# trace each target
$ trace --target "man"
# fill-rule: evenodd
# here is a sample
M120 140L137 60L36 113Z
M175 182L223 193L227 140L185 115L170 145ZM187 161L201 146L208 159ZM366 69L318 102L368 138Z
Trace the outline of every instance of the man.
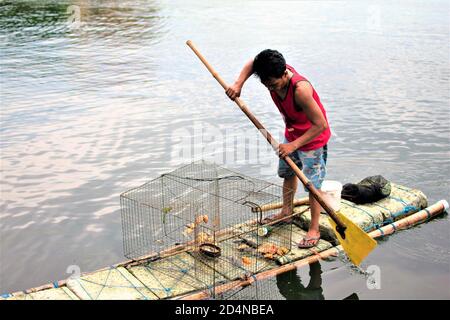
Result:
M240 95L244 82L254 73L268 89L275 104L282 115L286 126L284 143L280 144L278 151L281 157L279 163L278 174L283 180L283 206L280 213L265 219L266 223L292 214L293 208L293 198L298 185L297 177L293 171L282 158L289 155L319 191L326 173L327 144L331 134L329 128L325 110L318 95L308 80L296 72L294 68L288 65L281 53L275 50L266 49L258 54L255 58L246 63L234 84L226 90L226 94L233 100ZM311 213L311 223L306 236L297 244L301 248L309 248L315 246L320 239L319 222L321 207L310 192L309 197Z

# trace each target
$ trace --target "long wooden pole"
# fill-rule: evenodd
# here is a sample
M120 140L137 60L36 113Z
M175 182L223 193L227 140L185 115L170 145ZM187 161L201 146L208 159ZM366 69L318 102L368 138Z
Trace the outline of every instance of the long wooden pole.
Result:
M282 208L283 204L282 202L276 202L278 203L273 203L261 206L260 208L258 207L252 207L251 211L253 212L257 212L259 211L263 212L276 209ZM294 199L293 204L293 206L298 206L305 205L309 204L309 198L303 198L299 199Z
M325 201L323 199L319 192L315 187L303 173L289 156L282 157L278 156L285 161L289 165L306 188L320 204L337 225L337 230L344 240L345 238L345 231L346 227L338 217L332 207ZM251 112L241 99L238 96L234 101L261 133L271 145L276 152L277 152L279 144ZM224 80L214 69L203 56L192 42L189 39L186 43L202 62L212 75L226 91L229 87Z
M215 293L218 294L223 293L235 288L248 286L254 282L268 278L271 278L277 275L324 259L329 257L338 255L343 249L341 245L340 245L315 254L306 258L269 270L257 274L244 280L237 280L215 287ZM448 201L441 200L433 205L416 213L371 232L368 235L373 238L389 235L400 230L416 225L432 218L449 209ZM210 296L208 291L202 291L182 296L174 299L187 300L199 300L209 298Z

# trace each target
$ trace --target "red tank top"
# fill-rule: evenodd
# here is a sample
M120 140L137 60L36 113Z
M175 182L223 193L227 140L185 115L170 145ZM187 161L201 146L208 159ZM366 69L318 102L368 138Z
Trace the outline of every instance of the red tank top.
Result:
M275 91L270 91L271 97L282 115L286 125L285 134L286 139L291 142L303 135L312 125L305 113L296 106L294 98L294 89L297 82L302 81L308 81L308 80L296 72L294 68L286 64L287 69L293 73L285 98L282 101ZM329 127L308 143L298 149L302 151L308 151L320 148L326 145L331 135L330 127ZM328 124L326 112L317 93L313 87L313 97L323 114Z

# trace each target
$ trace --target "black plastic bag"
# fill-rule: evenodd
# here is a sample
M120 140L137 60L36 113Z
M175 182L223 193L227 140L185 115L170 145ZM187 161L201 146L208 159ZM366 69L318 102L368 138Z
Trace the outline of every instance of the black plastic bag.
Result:
M357 204L362 204L375 202L384 198L390 195L391 190L391 186L390 182L380 175L368 177L356 184L349 183L344 185L341 196L342 198Z

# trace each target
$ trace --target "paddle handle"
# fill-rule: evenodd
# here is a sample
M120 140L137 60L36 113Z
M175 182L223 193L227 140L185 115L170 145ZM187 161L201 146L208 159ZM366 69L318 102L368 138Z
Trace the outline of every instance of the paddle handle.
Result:
M325 202L316 188L303 173L289 156L281 157L292 169L303 184L320 204L337 225L337 230L344 239L345 237L344 231L347 228L337 216L335 211ZM259 130L271 145L275 151L277 151L279 144L276 140L250 111L242 100L238 96L234 101L238 106L247 116L250 120ZM202 62L212 75L220 84L226 91L229 87L224 80L214 69L198 50L190 39L186 43Z

